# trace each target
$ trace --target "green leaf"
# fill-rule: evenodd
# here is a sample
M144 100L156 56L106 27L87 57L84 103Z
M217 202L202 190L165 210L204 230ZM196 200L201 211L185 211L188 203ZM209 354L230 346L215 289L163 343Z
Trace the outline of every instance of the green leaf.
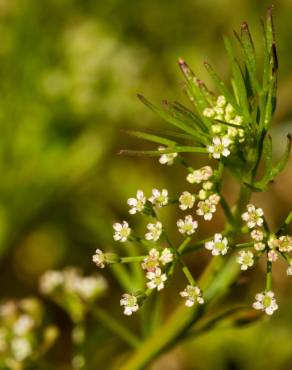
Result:
M242 111L242 113L245 119L249 124L251 120L251 119L250 115L248 97L247 99L247 93L244 78L242 74L242 72L237 60L236 60L232 46L228 38L224 37L224 41L225 45L229 58L233 76L234 83L236 88L238 98L240 107Z
M239 108L235 98L234 97L227 87L225 85L218 75L212 67L208 62L204 62L205 67L210 75L213 81L215 86L216 86L220 93L221 94L225 96L230 104L234 107L234 108L239 114Z
M189 134L201 142L201 136L198 131L188 125L184 122L183 122L176 117L175 117L170 113L162 109L157 107L150 102L144 97L138 93L138 97L141 101L144 104L153 111L160 116L160 117L174 126Z
M137 156L160 156L163 154L170 154L175 152L180 153L207 153L207 149L202 147L182 146L177 146L175 147L162 150L120 150L118 154L122 155Z
M288 134L287 137L287 142L286 149L284 154L276 166L274 166L271 172L271 178L273 179L283 170L287 163L288 162L291 150L292 142L292 138L291 134Z
M257 78L257 74L256 59L255 50L252 38L249 29L248 24L244 21L241 25L241 35L240 42L244 56L245 63L246 65L254 95L260 92L260 88L259 83Z
M124 132L129 135L149 141L168 146L172 146L176 145L176 142L172 140L170 140L166 138L140 131L132 130L121 130Z

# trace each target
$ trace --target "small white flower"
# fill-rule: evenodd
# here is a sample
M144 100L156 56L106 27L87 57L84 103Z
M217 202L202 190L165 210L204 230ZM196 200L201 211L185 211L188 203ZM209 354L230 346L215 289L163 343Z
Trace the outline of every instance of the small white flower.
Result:
M107 281L101 276L88 276L84 277L81 277L77 278L74 282L74 291L78 293L81 298L86 301L92 300L97 297L96 296L107 288Z
M258 242L254 244L254 247L256 251L263 251L266 247L265 243L261 242Z
M129 226L128 222L124 221L122 222L124 223L115 223L113 224L113 228L115 232L113 237L115 241L126 242L131 232L131 228Z
M215 136L212 141L214 143L213 144L208 146L207 148L209 153L211 153L213 157L213 158L218 159L222 156L226 157L230 155L230 153L229 146L230 146L232 142L229 137L225 136L221 138L217 136Z
M24 336L30 332L34 325L34 321L31 316L30 316L26 314L21 314L16 321L13 326L13 333L17 336Z
M214 117L215 113L215 111L211 108L205 108L203 112L203 116L210 118Z
M255 229L251 231L251 235L250 233L252 239L258 242L262 241L264 237L264 234L262 230L260 229Z
M281 253L282 252L291 252L292 250L292 237L287 235L285 236L283 236L279 237L278 241L278 247Z
M168 192L165 188L161 191L157 190L159 189L154 189L153 188L151 198L150 196L149 200L151 203L160 207L164 206L168 204Z
M28 358L32 353L32 348L30 343L29 340L24 337L16 337L12 339L11 344L11 349L13 356L16 360L17 361L21 362Z
M160 164L164 164L171 165L173 164L175 158L177 157L178 153L174 152L172 153L170 153L162 154L159 159ZM161 146L157 148L159 149L157 150L162 151L166 149L167 149L167 147Z
M162 274L160 268L158 268L154 271L147 272L146 277L150 280L147 284L147 286L149 289L153 289L157 288L158 291L162 290L164 287L164 283L167 279L167 278L166 274Z
M159 266L159 253L157 249L153 248L149 251L149 252L148 256L144 259L141 265L142 267L142 269L149 271L155 271Z
M186 191L184 191L179 198L179 202L180 202L179 208L183 210L191 209L194 205L195 200L195 196L190 193Z
M218 96L217 100L216 104L217 102L217 106L222 108L223 106L224 108L227 103L225 96L221 95L219 96Z
M211 126L211 130L213 134L217 134L221 133L223 129L222 124L214 124Z
M268 252L268 260L271 262L275 262L278 258L278 252L277 254L276 250L272 249Z
M205 248L212 251L212 255L218 256L216 255L224 255L227 253L228 249L228 242L227 238L222 236L222 234L218 233L217 232L214 236L214 240L210 241L205 243Z
M188 308L189 307L193 306L195 302L202 304L204 303L204 298L203 300L201 289L197 286L187 285L187 287L181 292L180 293L181 297L182 297L186 299L185 304Z
M255 297L255 301L253 304L253 308L257 310L261 310L265 312L266 314L271 315L278 309L278 304L277 306L276 300L272 291L266 291L268 292L263 292L256 295Z
M42 275L40 279L39 285L41 293L46 295L47 294L51 294L52 292L63 284L64 280L63 274L59 271L51 270L49 270Z
M130 198L127 200L127 204L132 208L129 211L130 214L135 214L138 212L142 212L145 206L146 200L146 198L142 190L137 190L136 198Z
M157 223L150 223L146 226L148 230L148 231L145 235L145 239L151 241L156 241L159 239L162 232L162 223L159 221L155 222Z
M195 170L191 173L187 175L187 181L192 184L195 183L201 183L202 181L206 181L211 177L213 176L213 171L211 167L209 166L205 166L197 170Z
M208 221L212 219L213 215L216 211L216 205L209 200L209 198L207 199L199 202L197 206L198 206L197 210L196 211L197 215L202 216L203 216L206 221Z
M214 193L215 194L211 194L208 198L208 200L212 203L210 204L216 205L218 204L220 200L220 196L218 194Z
M210 190L212 189L214 184L210 181L207 181L202 184L202 188L205 190Z
M252 252L250 251L240 251L238 255L236 260L241 266L241 270L246 270L250 267L253 266L254 262L254 256Z
M274 249L278 248L279 244L279 239L274 235L272 234L269 236L268 243L269 248Z
M184 219L180 219L177 221L177 225L180 233L184 234L191 235L195 232L198 226L198 222L192 219L194 218L190 215L186 215Z
M257 208L257 210L254 205L250 204L248 204L247 207L247 212L243 213L242 215L242 219L246 222L248 227L251 228L255 228L253 227L259 226L259 227L263 225L263 217L262 219L263 214L264 214L262 209L261 208Z
M234 112L234 108L229 102L226 106L225 111L226 114L232 115Z
M237 125L241 125L243 121L243 117L238 115L236 116L235 117L232 122L232 123Z
M125 295L124 293L120 301L120 305L123 306L124 306L124 314L128 316L132 315L132 313L138 311L139 307L137 298L135 295L129 294L126 293Z
M214 110L216 114L215 119L222 120L224 115L224 109L221 107L216 106L214 109Z
M159 259L162 264L163 265L167 264L173 261L173 254L169 248L164 248Z
M206 190L202 189L201 189L198 194L198 198L201 200L205 200L206 199L208 194Z
M105 267L105 263L106 261L104 253L99 249L96 249L96 254L92 256L92 260L96 265L96 266L100 268L104 268Z

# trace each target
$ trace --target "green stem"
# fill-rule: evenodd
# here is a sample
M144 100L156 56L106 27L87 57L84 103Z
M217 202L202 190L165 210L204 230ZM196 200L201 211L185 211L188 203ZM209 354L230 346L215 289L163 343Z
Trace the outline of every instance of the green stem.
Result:
M272 262L268 260L267 261L267 266L266 283L266 291L268 291L272 290Z
M99 320L102 325L108 329L113 333L117 335L126 342L132 347L134 348L138 348L141 342L140 342L139 338L134 335L130 330L118 321L113 318L107 311L102 309L103 308L96 307L92 309L92 311L93 315Z
M119 262L117 263L121 262L119 263L126 263L139 262L144 260L147 256L133 256L129 257L121 257Z

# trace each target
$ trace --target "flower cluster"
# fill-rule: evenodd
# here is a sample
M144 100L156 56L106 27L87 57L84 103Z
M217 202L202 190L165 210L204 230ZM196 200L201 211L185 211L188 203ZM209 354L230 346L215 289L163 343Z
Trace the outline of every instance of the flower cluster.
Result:
M44 320L43 308L41 302L35 298L27 298L18 301L10 300L0 304L0 363L6 368L12 369L17 368L26 364L33 358L37 357L42 347L48 349L54 342L58 335L58 329L54 326L45 326L43 322Z
M208 148L209 153L215 158L218 159L222 156L228 157L230 154L229 146L236 140L241 143L245 140L245 134L243 128L240 127L243 123L243 117L237 114L234 108L227 100L225 96L221 95L214 101L213 106L206 108L203 112L203 116L207 117L214 120L211 130L214 136L212 143Z

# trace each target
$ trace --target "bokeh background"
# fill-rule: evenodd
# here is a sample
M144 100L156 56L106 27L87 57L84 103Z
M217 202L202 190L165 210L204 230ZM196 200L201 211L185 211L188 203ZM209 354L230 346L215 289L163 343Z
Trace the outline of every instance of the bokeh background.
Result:
M164 128L165 124L145 108L135 97L139 91L155 102L165 98L187 102L180 86L181 77L176 60L181 55L204 81L210 82L202 64L203 59L210 61L224 78L228 80L229 70L221 35L230 33L244 20L248 20L256 42L259 60L262 52L260 46L262 39L259 20L270 2L249 0L51 0L0 0L0 244L1 298L37 295L37 278L48 269L78 266L88 273L96 271L90 259L96 248L115 248L112 239L112 221L128 218L126 201L139 187L149 192L152 187L166 187L174 194L185 188L185 173L178 167L161 167L156 159L130 158L115 155L122 148L140 148L149 146L122 133L120 128ZM284 267L280 261L275 268L275 288L281 308L274 317L241 329L217 330L180 346L160 358L150 369L157 370L231 370L291 369L292 353L292 282L286 278ZM275 161L282 154L286 134L292 131L292 41L292 0L275 0L275 21L280 64L279 83L279 100L273 130ZM254 200L265 210L271 228L276 228L291 209L292 170L291 161L268 192L258 195ZM95 326L95 333L88 340L89 369L110 370L128 350L120 340L104 329L101 323L90 323ZM70 321L63 312L47 302L48 315L61 326L62 334L47 360L47 369L70 369ZM260 266L240 280L232 299L245 303L251 302L255 293L264 287L264 266ZM118 302L122 288L111 274L105 272L110 288L99 304L107 307L116 318L139 330L137 321L123 317ZM199 236L209 235L223 224L222 213L215 219ZM226 175L225 195L232 203L236 189L231 177ZM199 270L206 259L204 252L191 261L194 271ZM169 290L167 312L177 305L177 293ZM176 210L170 211L164 216L170 224L177 218ZM191 158L194 167L202 164L201 157ZM139 229L139 217L135 221ZM174 242L178 236L173 232Z

